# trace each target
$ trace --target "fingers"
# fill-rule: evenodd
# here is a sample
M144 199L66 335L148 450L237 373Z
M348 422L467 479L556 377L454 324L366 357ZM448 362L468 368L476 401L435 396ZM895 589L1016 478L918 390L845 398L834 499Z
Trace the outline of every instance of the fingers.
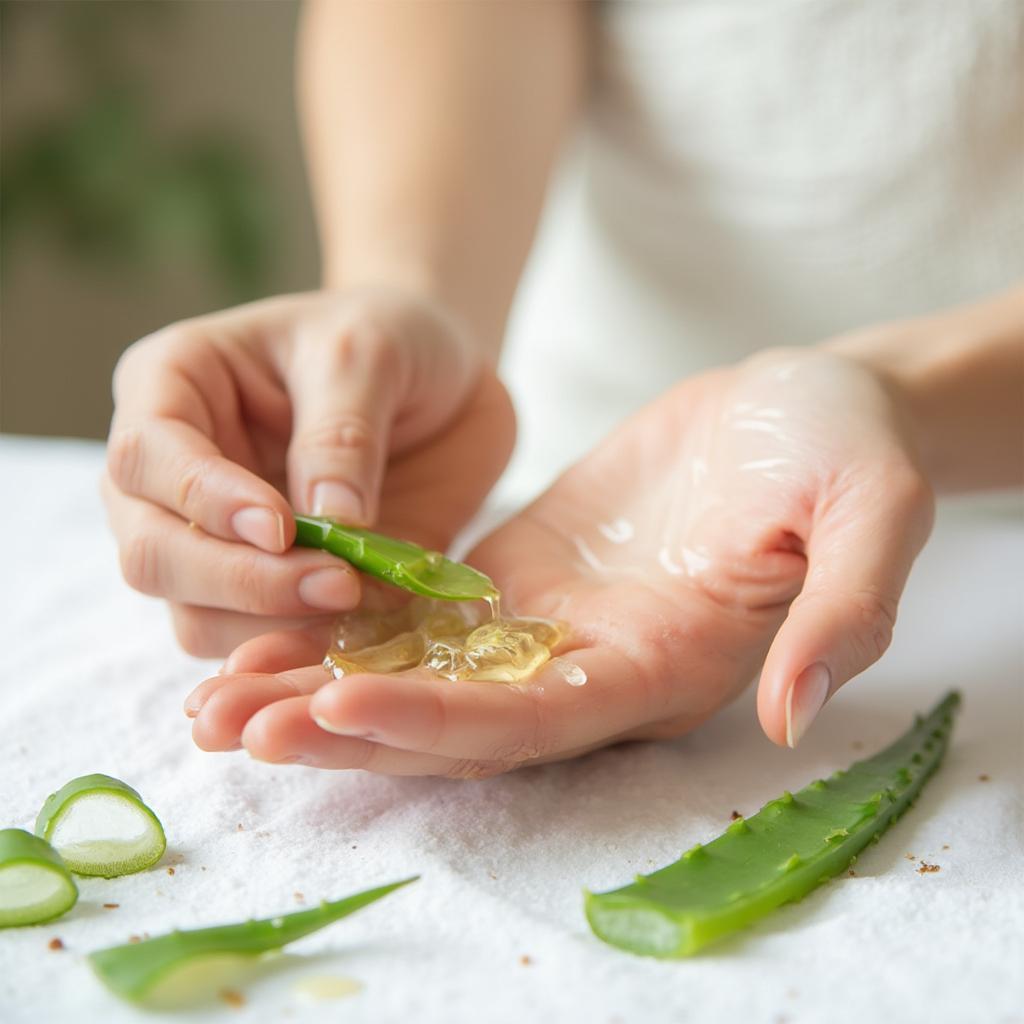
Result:
M296 696L309 695L330 679L321 666L312 666L297 671L275 675L252 674L214 677L203 682L186 699L184 707L187 716L194 718L193 737L198 746L209 751L237 749L243 729L253 715L267 705Z
M390 775L436 775L457 778L483 778L515 767L515 763L479 762L395 749L363 738L335 736L317 727L309 713L309 694L329 678L318 666L279 675L245 675L213 678L204 682L186 699L186 713L194 717L193 740L205 751L232 751L245 747L254 758L274 763L295 763L330 769L362 769Z
M254 758L275 763L296 763L327 769L361 769L389 775L434 775L466 778L493 775L507 768L503 765L462 762L434 755L396 749L364 739L331 735L316 726L309 714L309 697L295 697L270 704L255 714L246 725L242 734L242 744Z
M231 652L223 668L224 674L263 673L279 673L302 666L320 664L330 644L333 631L333 624L329 621L306 628L276 631L248 639Z
M341 735L369 738L389 746L447 757L513 764L556 756L562 752L593 744L652 719L658 712L650 707L650 691L636 664L611 647L573 651L546 667L526 686L471 682L455 683L416 671L395 676L353 675L320 687L310 702L310 712L320 728ZM565 674L566 662L576 666L586 678L584 685L570 685Z
M264 636L287 636L307 624L307 619L260 616L206 607L170 602L170 608L175 634L181 647L189 654L202 658L228 657L223 672L278 672L298 665L315 663L320 658L315 654L293 658L281 659L250 657L243 661L232 660L241 651L247 652L252 641L257 652L261 650L260 642ZM324 641L319 654L327 649L333 617L327 617L309 628L312 632L322 634Z
M287 502L278 491L255 474L222 456L214 442L192 425L175 419L150 418L113 428L108 445L107 468L111 480L123 493L155 503L200 526L205 532L221 538L246 542L273 553L283 553L294 540L294 523Z
M293 431L288 453L288 475L291 498L297 508L318 515L330 515L352 525L372 525L377 519L380 491L389 448L391 423L405 387L406 366L399 347L369 322L342 327L335 337L312 337L297 343L288 374L294 412Z
M844 684L879 659L891 641L897 606L913 562L925 542L932 526L933 499L924 479L910 467L897 466L840 495L816 518L807 546L808 569L804 585L774 641L765 663L758 690L758 714L767 736L779 745L796 746L824 703Z
M273 555L247 545L226 542L195 529L176 516L142 500L116 494L108 500L108 516L118 541L123 575L129 584L139 591L181 603L267 616L307 616L313 612L349 610L359 603L360 583L357 574L345 563L324 552L297 548L282 555Z

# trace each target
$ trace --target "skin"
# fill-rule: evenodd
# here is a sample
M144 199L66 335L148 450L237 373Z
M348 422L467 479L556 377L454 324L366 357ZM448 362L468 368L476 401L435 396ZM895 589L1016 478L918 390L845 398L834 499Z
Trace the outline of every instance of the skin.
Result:
M587 672L585 687L569 687L558 668L547 668L526 685L452 684L417 671L393 676L350 676L333 681L318 664L329 635L318 628L263 637L236 650L221 677L203 683L188 701L196 742L205 749L246 748L255 758L403 774L488 775L526 763L559 759L620 739L670 737L690 730L739 693L763 664L759 709L766 733L778 743L787 739L785 691L809 664L828 664L831 692L880 656L889 642L899 594L932 523L933 494L915 455L902 411L875 375L844 355L793 350L763 353L739 366L687 380L626 422L528 508L485 540L469 559L495 579L512 609L568 621L573 637L561 655ZM625 521L633 537L611 543L601 531Z
M620 427L531 506L482 543L468 559L495 579L515 613L558 616L574 630L565 656L586 670L588 684L573 688L551 667L523 687L450 683L418 675L330 679L319 666L333 612L386 597L323 552L294 551L287 502L442 548L471 515L503 468L513 442L512 410L491 369L552 166L585 94L588 4L348 3L309 3L300 35L300 93L324 259L325 288L179 324L130 349L118 371L106 499L129 583L169 599L180 641L195 654L230 655L221 676L203 683L187 702L197 744L212 751L244 747L261 759L405 774L476 776L576 754L616 740L678 735L702 722L761 670L757 710L769 738L794 746L826 699L880 656L888 642L905 578L931 527L932 493L1019 483L1024 379L1024 289L903 323L879 325L801 352L775 352L680 383ZM621 519L633 524L640 542L620 547L602 539L601 529ZM309 572L331 568L333 581L302 586ZM581 556L576 536L600 550L596 561ZM260 527L238 511L268 509Z
M317 293L271 299L166 329L128 349L115 374L115 410L102 489L127 581L138 590L168 599L179 641L191 654L222 657L244 639L357 606L365 589L352 568L327 553L291 547L295 532L289 503L299 510L333 514L443 550L473 513L504 467L514 440L514 416L504 388L452 318L423 300L377 292L345 294ZM345 488L339 499L317 501L317 484L326 480Z

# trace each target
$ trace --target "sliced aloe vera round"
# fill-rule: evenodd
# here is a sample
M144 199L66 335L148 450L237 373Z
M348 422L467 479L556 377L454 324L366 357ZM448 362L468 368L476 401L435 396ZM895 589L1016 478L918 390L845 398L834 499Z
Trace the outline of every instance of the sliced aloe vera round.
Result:
M46 800L35 822L35 833L54 847L70 870L78 874L111 877L138 872L155 864L164 854L166 842L161 823L135 790L122 781L103 774L94 774L73 779Z
M78 897L77 888L67 868L58 853L44 840L21 829L9 828L0 831L0 927L31 925L51 920L62 915L74 905Z

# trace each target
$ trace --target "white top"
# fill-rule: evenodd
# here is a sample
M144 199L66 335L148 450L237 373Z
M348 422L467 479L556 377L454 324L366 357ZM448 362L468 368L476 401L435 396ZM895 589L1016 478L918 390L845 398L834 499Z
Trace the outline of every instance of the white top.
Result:
M773 345L809 344L850 329L930 311L994 293L1024 276L1024 5L1018 0L634 0L595 7L597 27L592 97L580 143L555 191L512 323L506 369L521 417L516 481L549 476L606 433L618 420L681 377Z

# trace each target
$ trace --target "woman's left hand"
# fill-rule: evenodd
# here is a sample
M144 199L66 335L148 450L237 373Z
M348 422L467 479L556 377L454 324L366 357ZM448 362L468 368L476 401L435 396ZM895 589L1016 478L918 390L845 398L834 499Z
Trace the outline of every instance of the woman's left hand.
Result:
M557 662L523 685L449 682L419 670L394 676L356 675L333 681L318 664L328 641L322 628L263 636L240 647L228 662L228 674L203 683L187 701L197 744L213 751L243 746L258 759L393 773L474 777L567 757L621 740L672 737L692 729L737 695L761 667L757 709L765 732L775 743L795 745L827 699L887 649L906 577L932 526L933 497L911 443L900 400L878 377L855 361L821 350L771 350L737 365L685 381L631 417L525 510L486 539L468 559L498 583L506 606L518 614L557 617L571 626L571 641L558 654L585 672L586 685L571 686Z

